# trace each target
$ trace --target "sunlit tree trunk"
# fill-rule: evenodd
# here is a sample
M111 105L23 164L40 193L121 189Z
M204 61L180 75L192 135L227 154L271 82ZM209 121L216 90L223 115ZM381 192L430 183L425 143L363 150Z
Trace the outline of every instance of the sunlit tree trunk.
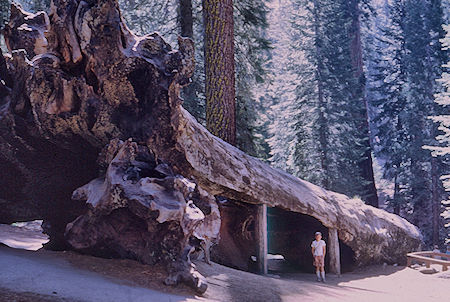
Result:
M372 148L370 143L370 139L367 103L365 95L365 78L363 70L362 48L361 43L360 13L359 0L349 0L349 9L352 16L352 22L350 31L351 39L351 49L352 63L356 77L359 83L359 91L353 92L360 94L361 103L359 112L360 116L358 117L359 123L358 128L363 139L361 141L364 145L364 151L363 158L360 162L359 165L362 177L366 183L365 188L365 202L373 206L378 207L378 199L374 176L372 156Z
M233 30L234 26L233 17L233 0L203 0L203 11L205 38L205 71L206 79L205 83L206 99L206 117L207 127L210 132L229 143L234 145L236 141L235 100L235 84L234 39Z

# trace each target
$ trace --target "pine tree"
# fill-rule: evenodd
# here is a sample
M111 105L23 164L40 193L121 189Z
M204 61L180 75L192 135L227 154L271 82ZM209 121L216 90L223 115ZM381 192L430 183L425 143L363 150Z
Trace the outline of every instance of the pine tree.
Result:
M290 13L293 30L290 38L292 56L286 63L293 77L290 81L295 87L293 97L287 94L282 103L272 107L276 109L282 108L289 111L275 113L274 115L288 116L287 121L277 121L278 131L290 133L283 136L272 132L273 136L269 141L272 148L272 161L285 162L285 169L300 177L316 183L326 188L353 196L357 195L367 200L367 181L362 173L361 164L367 156L368 129L361 131L362 125L367 127L367 114L365 113L364 88L361 84L361 73L356 73L351 49L352 35L352 18L347 1L333 1L317 0L313 1L300 0L294 1ZM279 145L283 139L290 139L281 144L287 150L278 155ZM279 129L282 124L285 129Z
M405 0L393 2L390 11L390 21L382 32L376 71L372 79L378 84L374 85L377 98L373 103L377 110L374 122L378 125L377 142L377 154L385 163L385 177L394 180L394 193L390 202L395 212L407 217L421 229L428 244L439 242L439 202L444 194L437 177L444 166L442 161L432 157L421 147L425 144L429 144L435 135L436 129L427 116L440 110L433 104L433 96L439 89L435 82L442 72L441 68L443 57L442 51L436 47L442 32L437 24L442 24L443 17L440 1L417 1Z
M439 123L440 134L436 136L436 140L442 146L427 146L425 148L433 151L432 155L442 157L448 164L450 153L450 114L448 114L448 109L443 114L436 116L432 116L432 120ZM435 95L435 102L445 108L450 105L450 73L444 71L441 78L438 81L442 84L443 90ZM441 200L442 208L442 213L439 213L445 222L445 226L446 231L443 236L445 239L446 244L450 244L450 199L448 198ZM450 49L450 25L444 25L443 27L447 33L445 38L441 39L442 46L442 50L447 51ZM450 174L445 174L440 177L443 182L444 187L446 191L450 191ZM441 67L448 69L450 69L450 61L449 61Z
M294 121L292 117L294 114L294 107L295 89L297 81L295 75L289 67L291 63L298 61L295 56L298 52L291 51L291 39L292 25L290 21L291 16L291 12L295 10L290 2L279 1L270 6L268 35L273 48L271 55L267 63L267 68L271 71L269 80L263 94L260 97L268 108L265 115L264 119L268 134L267 143L270 149L270 156L269 160L272 165L296 175L292 161L295 145Z
M366 96L366 81L365 74L363 70L363 55L361 35L361 18L363 1L359 0L349 0L347 10L351 17L350 35L351 55L354 74L353 76L357 82L356 89L352 94L352 99L358 99L356 113L356 122L359 136L358 139L361 143L361 147L362 156L358 163L361 175L365 184L363 199L369 204L378 207L378 197L374 177L372 155L372 149L370 141L368 107Z
M260 102L256 95L258 90L262 89L264 83L267 79L267 70L264 65L271 51L270 42L265 38L267 26L267 10L264 0L243 0L239 1L234 1L234 20L235 24L234 31L235 40L236 92L236 118L237 146L242 150L251 155L264 158L267 152L262 138L262 134L265 130L259 121L261 112L264 112L266 104Z

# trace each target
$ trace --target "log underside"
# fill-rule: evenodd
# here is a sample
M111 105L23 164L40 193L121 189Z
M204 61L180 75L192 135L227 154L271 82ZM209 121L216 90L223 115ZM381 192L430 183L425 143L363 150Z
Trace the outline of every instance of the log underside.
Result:
M167 263L169 274L167 285L183 281L191 285L199 292L206 290L206 283L190 261L191 251L203 249L206 255L209 243L221 238L212 250L213 259L239 267L248 267L249 257L256 252L254 228L254 205L263 204L296 213L300 225L304 216L314 217L323 228L338 229L339 240L353 251L355 264L360 265L383 261L404 263L406 252L417 250L421 243L421 236L416 227L399 217L337 193L327 191L267 165L213 136L182 108L179 93L180 87L188 83L194 69L194 48L191 40L179 38L179 50L174 50L157 33L138 37L129 31L121 18L116 0L69 1L53 0L50 13L29 14L12 5L10 22L5 29L5 39L10 53L0 56L0 168L7 177L0 177L0 223L43 217L52 248L71 248L95 255L133 258L149 264L161 261ZM220 203L220 211L214 196L223 196L231 201ZM279 245L285 251L290 244L287 236Z

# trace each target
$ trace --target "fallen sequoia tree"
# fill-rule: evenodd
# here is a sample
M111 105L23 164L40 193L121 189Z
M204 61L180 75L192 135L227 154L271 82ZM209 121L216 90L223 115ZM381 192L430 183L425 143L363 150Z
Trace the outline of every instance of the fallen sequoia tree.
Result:
M50 248L70 248L99 256L132 258L148 264L160 262L167 264L169 275L165 283L173 285L182 280L203 293L208 285L189 260L193 249L204 249L207 258L207 245L220 237L221 217L215 197L219 196L247 204L264 204L315 217L326 227L338 229L339 239L352 249L357 266L383 261L402 262L407 252L419 249L422 238L416 227L399 217L337 193L328 191L269 166L213 136L184 109L179 94L180 87L188 84L194 69L193 45L190 39L179 38L179 50L174 50L156 33L139 37L130 32L123 21L116 0L53 0L50 13L29 14L14 4L4 34L9 53L0 56L0 167L3 175L0 180L0 222L7 223L19 220L43 218L45 231L50 235Z

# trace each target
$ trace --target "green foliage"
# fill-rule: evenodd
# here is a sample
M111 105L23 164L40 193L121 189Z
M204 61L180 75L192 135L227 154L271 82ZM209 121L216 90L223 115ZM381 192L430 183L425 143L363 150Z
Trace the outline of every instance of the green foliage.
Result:
M376 126L376 155L384 164L384 178L394 181L394 191L388 202L395 211L408 218L420 227L425 237L426 243L430 244L435 230L432 226L433 216L432 208L444 195L442 188L435 180L445 167L443 160L433 160L430 154L421 147L434 141L437 129L426 116L437 113L442 110L433 103L434 96L441 88L436 83L436 79L441 76L443 60L445 56L439 47L439 39L444 36L441 27L443 16L440 1L418 1L405 0L393 2L389 9L389 18L380 31L373 60L375 66L371 80L373 81L372 104L375 108L373 122Z
M366 184L360 172L359 165L364 158L365 147L364 140L368 140L368 134L360 129L365 117L364 92L361 88L360 79L356 76L352 62L350 25L352 16L346 1L314 1L298 0L292 2L292 6L285 5L281 14L290 16L291 35L287 38L290 55L286 57L284 64L290 75L289 80L294 87L292 94L287 93L280 98L275 96L274 116L278 117L271 132L272 137L269 141L272 148L272 161L277 165L296 175L332 190L353 196L358 195L364 199L366 193L364 188ZM275 91L276 95L280 89L289 89L286 84ZM285 147L281 150L279 144Z
M269 54L271 49L270 43L265 37L265 31L267 27L267 9L263 0L243 0L241 1L234 1L235 43L236 79L236 98L237 146L242 150L251 155L263 158L267 157L267 149L261 134L264 130L263 126L257 123L258 119L259 113L264 110L264 105L260 103L255 94L256 87L259 87L266 81L267 71L265 67L265 61Z
M435 137L440 146L427 146L426 149L432 150L432 156L439 156L448 163L450 159L450 116L447 111L439 115L431 117L433 121L439 123L440 134ZM447 61L442 67L447 71L442 73L442 77L437 81L442 84L442 91L441 91L435 95L435 102L445 108L450 105L450 61ZM441 215L445 223L444 227L446 230L443 235L446 241L446 244L450 244L450 199L448 198L441 200L442 206L442 211ZM448 52L450 48L450 25L444 25L443 28L447 31L445 38L441 39L442 47L443 50ZM443 182L444 187L446 191L450 191L450 175L445 172L440 177Z

